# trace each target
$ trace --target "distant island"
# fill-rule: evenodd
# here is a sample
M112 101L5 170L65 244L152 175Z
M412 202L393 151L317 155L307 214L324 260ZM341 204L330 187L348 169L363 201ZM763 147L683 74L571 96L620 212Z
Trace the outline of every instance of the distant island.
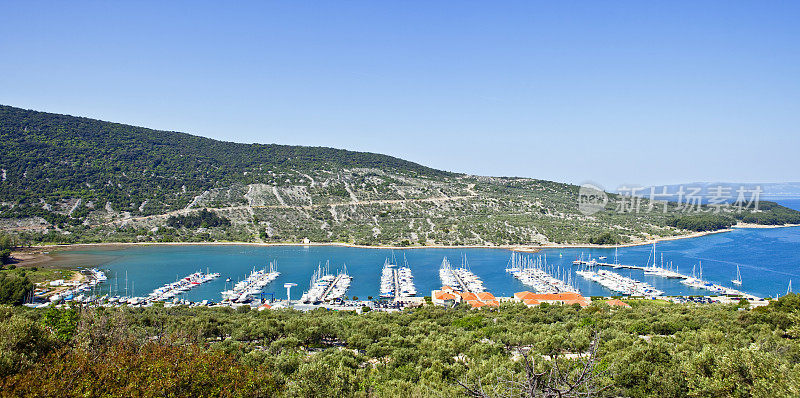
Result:
M618 212L621 196L610 193L604 209L592 215L582 214L577 207L579 186L529 178L476 176L438 170L386 155L317 147L231 143L175 132L161 131L86 118L0 106L0 233L10 234L21 245L120 242L182 242L335 243L371 246L526 246L600 244L628 244L724 229L740 223L768 225L800 224L800 213L771 202L761 202L759 211L726 211L719 213L688 214L671 202L663 212Z

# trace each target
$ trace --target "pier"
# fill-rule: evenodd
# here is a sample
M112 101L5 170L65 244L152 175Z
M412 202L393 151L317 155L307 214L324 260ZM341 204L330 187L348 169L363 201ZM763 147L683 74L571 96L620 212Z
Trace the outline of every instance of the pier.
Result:
M454 288L458 287L458 290L463 292L476 293L484 292L486 290L483 285L483 282L473 273L466 267L466 260L464 260L464 265L454 270L445 256L439 271L441 283L445 286L449 286Z
M653 261L651 266L638 266L622 264L617 262L611 263L599 262L593 259L589 260L577 259L573 261L573 265L584 265L589 267L589 269L596 266L623 269L642 270L646 275L653 275L665 278L680 279L682 284L697 289L704 289L712 292L729 296L741 296L751 298L757 297L738 290L703 280L702 277L702 264L700 264L700 272L699 276L695 276L694 269L692 276L682 274L671 269L667 269L663 267L663 254L662 257L662 266L658 267L655 263L655 247L654 245L652 256ZM623 282L614 277L609 278L613 281L607 281L609 275L601 275L602 272L611 273L608 271L577 271L578 274L588 279L599 283L607 287ZM625 289L619 290L614 287L609 289L619 292L632 292L639 289ZM648 285L639 293L645 293L645 290L657 290ZM642 282L635 281L629 278L621 277L641 284ZM628 280L624 284L630 284Z
M200 271L177 280L176 282L166 284L160 288L155 289L147 298L147 300L154 301L159 301L170 300L181 294L186 292L199 285L207 282L220 276L220 273L204 273Z
M394 268L392 268L392 277L394 289L394 300L396 301L398 300L400 296L399 287L399 274L398 269Z
M340 273L335 278L326 288L321 296L321 301L327 301L332 299L328 297L334 289L341 282L343 277L347 276L347 275Z
M556 293L571 292L580 293L578 289L572 285L571 274L561 272L561 268L548 267L546 260L542 261L542 257L533 258L516 253L512 253L511 257L507 266L506 271L516 278L523 284L532 287L539 293ZM563 280L551 275L550 272L556 272Z
M451 269L450 271L457 282L461 291L467 292L471 292L471 291L461 278L455 271Z
M598 262L595 260L588 260L590 261L582 260L577 260L573 261L574 266L575 265L601 266L605 267L609 267L619 269L633 269L645 271L649 269L649 267L630 265L615 263L610 263Z
M625 277L611 271L605 270L591 271L585 270L583 271L577 271L577 274L589 280L593 281L614 292L633 296L656 297L661 296L663 292L644 282L637 281L631 278Z
M407 262L404 256L403 266L397 266L393 256L391 260L387 258L385 263L381 272L380 295L380 299L391 299L396 302L415 296L417 292L413 282L413 276Z
M230 290L226 290L220 293L224 300L240 303L246 302L261 294L264 287L276 279L281 274L277 270L277 262L270 262L269 267L269 271L265 268L258 270L254 268L250 275L243 280L235 284Z

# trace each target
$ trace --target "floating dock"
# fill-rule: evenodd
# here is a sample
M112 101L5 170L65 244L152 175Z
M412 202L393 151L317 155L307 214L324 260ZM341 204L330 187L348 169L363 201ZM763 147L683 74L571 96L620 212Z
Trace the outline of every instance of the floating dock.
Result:
M652 275L670 279L681 279L681 283L692 288L707 290L716 293L732 296L739 296L756 297L737 290L710 282L702 280L702 266L700 263L700 275L696 276L694 270L692 276L682 274L672 269L668 269L663 266L663 252L662 255L662 266L656 266L655 255L655 244L651 255L652 265L644 266L640 266L621 264L616 260L616 254L614 263L597 262L595 259L585 260L581 257L572 262L575 265L588 266L590 269L594 267L608 267L616 269L626 269L641 270L647 275ZM580 275L592 280L603 278L596 275L598 272L584 270L576 272ZM588 274L593 272L595 275ZM647 263L650 264L650 259Z
M344 296L351 283L352 279L347 273L346 266L344 266L344 270L334 275L330 274L328 262L325 267L319 266L313 275L310 284L309 290L304 293L300 301L304 303L313 304L340 299Z
M473 273L469 269L466 264L466 260L464 260L464 264L458 268L453 268L445 256L440 267L440 279L443 285L452 287L464 292L478 293L486 291L482 281Z
M220 292L224 300L239 303L247 302L251 300L262 293L263 288L280 276L280 272L277 271L277 262L270 262L268 271L266 267L260 270L255 269L243 280L235 284L231 289Z
M417 292L413 282L413 276L410 269L404 260L404 266L399 267L392 261L387 258L381 273L381 277L380 298L387 299L393 299L396 301L406 298L415 296Z
M175 282L167 284L154 290L147 298L148 301L158 301L171 300L183 293L187 292L193 288L220 276L220 273L204 273L199 271L180 279Z
M661 291L644 282L637 281L631 278L625 277L612 271L606 270L599 270L595 271L589 270L583 270L575 272L579 275L589 280L593 281L614 292L632 296L657 297L663 295L663 291Z
M546 259L542 262L542 257L533 258L514 252L511 257L507 266L506 271L516 278L522 283L533 288L539 293L556 293L569 292L580 293L578 289L573 285L570 273L566 272L566 281L553 276L547 269L558 274L562 274L561 269L547 266Z

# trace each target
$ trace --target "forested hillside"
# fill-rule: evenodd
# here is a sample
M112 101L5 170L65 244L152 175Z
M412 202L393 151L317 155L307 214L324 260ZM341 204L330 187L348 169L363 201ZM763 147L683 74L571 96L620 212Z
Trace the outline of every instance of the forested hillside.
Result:
M346 167L373 168L427 176L444 176L449 174L385 155L319 147L249 144L226 142L175 132L160 131L85 118L31 111L0 105L0 137L3 153L4 184L0 185L0 196L5 200L24 200L33 196L40 198L58 198L71 195L90 196L121 209L148 199L157 199L165 203L151 203L152 208L167 208L187 199L178 193L200 191L242 183L285 184L279 175L288 172L299 173L322 169L340 169Z
M126 241L204 241L213 240L279 242L303 241L406 245L533 245L551 243L623 243L726 227L740 220L765 224L800 223L800 213L771 203L762 213L744 212L699 217L680 213L673 203L665 212L619 213L619 196L611 195L605 211L587 217L577 210L578 186L528 178L482 177L440 171L389 156L329 148L231 143L180 133L155 130L84 118L0 106L0 228L24 243L52 242L59 243Z

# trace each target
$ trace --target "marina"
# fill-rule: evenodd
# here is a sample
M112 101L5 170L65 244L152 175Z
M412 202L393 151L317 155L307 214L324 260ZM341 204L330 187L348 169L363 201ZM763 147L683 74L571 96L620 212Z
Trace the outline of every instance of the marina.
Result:
M440 279L443 286L449 286L464 292L478 293L487 291L482 280L475 275L468 267L466 257L462 255L462 266L457 268L453 268L446 256L443 259L439 271Z
M600 269L595 271L590 268L575 272L586 279L597 283L613 292L631 296L654 297L661 296L664 292L655 288L647 283L638 281L628 277L623 276L610 270Z
M207 282L220 276L220 273L203 273L202 270L194 273L158 288L148 295L147 300L150 301L165 301L178 299L178 296L192 289L197 286Z
M380 298L385 299L401 300L406 298L415 296L417 292L413 282L413 276L410 268L404 258L404 265L398 267L395 263L393 255L391 260L387 258L381 271L380 292Z
M746 295L746 294L738 290L703 280L703 275L702 262L700 262L697 267L693 267L692 276L684 276L681 283L695 289L703 289L714 293L726 295ZM699 267L699 272L695 272ZM741 278L739 273L739 278Z
M277 258L280 263L280 275L263 289L265 298L286 299L285 283L296 283L307 291L309 279L321 264L325 264L328 259L347 264L347 272L353 279L346 292L350 296L380 298L382 266L398 250L325 246L309 246L183 245L158 246L152 245L119 248L63 251L54 256L62 265L75 264L82 266L88 283L91 267L104 273L105 279L98 280L95 286L77 293L69 291L78 286L38 286L36 296L44 295L44 301L57 291L62 302L72 294L71 302L83 294L83 301L94 295L99 301L143 295L174 281L177 274L188 275L196 271L198 263L211 263L221 276L179 294L179 300L214 303L222 301L221 292L229 290L242 278L252 273L254 264L263 263L265 258ZM796 266L800 261L795 242L800 242L800 227L774 229L737 229L731 232L658 243L656 266L692 277L692 269L696 267L695 278L708 283L680 283L690 278L668 278L646 271L653 266L652 245L620 248L575 248L541 249L537 255L527 255L533 262L538 256L552 277L568 282L585 296L605 296L612 293L601 285L575 273L582 269L571 264L580 258L586 263L605 255L606 261L595 261L595 269L602 267L632 279L645 282L669 296L717 295L736 292L731 290L709 289L714 285L761 297L775 297L777 293L784 294L790 279L800 278ZM396 264L398 269L407 264L418 296L426 296L431 291L449 283L461 290L461 285L451 272L441 272L445 257L450 265L462 263L464 254L469 258L469 271L480 278L483 287L499 297L508 297L516 292L536 289L506 272L513 252L501 249L462 248L458 249L421 248L402 251ZM738 286L731 281L737 278L737 267L743 284ZM303 291L292 290L295 302ZM448 283L443 283L442 275L450 276ZM702 279L698 278L702 262ZM665 262L660 267L662 252ZM629 267L624 264L646 265Z
M665 278L683 279L686 277L678 272L677 268L673 269L672 262L669 262L665 267L663 253L660 253L661 257L660 266L657 266L656 261L656 243L653 243L652 248L652 252L650 257L652 260L652 264L648 258L648 264L652 265L645 267L644 271L645 275L652 275L659 276Z
M545 256L543 261L541 256L534 258L513 252L505 271L509 273L525 285L534 288L537 293L557 293L570 292L581 293L578 289L574 287L571 273L564 271L559 267L548 267L547 261ZM560 277L555 277L550 273L556 273Z
M88 302L95 300L101 290L101 284L107 280L106 274L102 271L98 269L93 268L80 272L86 277L86 281L82 282L74 282L59 280L50 282L49 286L58 288L62 287L60 290L48 297L48 301L53 302L65 301Z
M280 276L280 272L277 271L277 261L269 262L269 269L265 268L258 270L254 268L250 274L243 280L237 283L229 290L222 291L221 293L223 300L238 303L244 303L260 297L265 287Z
M734 296L752 296L736 289L703 280L702 275L702 263L699 263L699 276L696 272L696 266L693 267L691 276L679 273L677 267L673 268L672 261L665 266L662 252L661 254L661 266L656 266L656 244L653 243L651 252L647 262L648 266L639 266L622 264L618 262L616 248L614 263L605 263L599 262L594 259L588 260L583 260L583 254L572 263L576 265L588 266L588 269L575 272L588 280L597 282L613 291L625 294L648 295L646 291L663 293L646 283L623 277L624 279L617 278L613 272L591 271L595 267L609 267L617 269L641 270L645 276L655 276L670 279L678 279L683 285L696 289L702 289L715 294ZM737 286L741 286L741 275L738 263L736 279L730 281Z
M325 266L319 265L312 278L308 289L299 300L303 303L310 304L315 304L323 302L329 302L342 299L345 295L351 283L352 279L347 273L347 269L346 264L335 276L329 272L329 262Z

